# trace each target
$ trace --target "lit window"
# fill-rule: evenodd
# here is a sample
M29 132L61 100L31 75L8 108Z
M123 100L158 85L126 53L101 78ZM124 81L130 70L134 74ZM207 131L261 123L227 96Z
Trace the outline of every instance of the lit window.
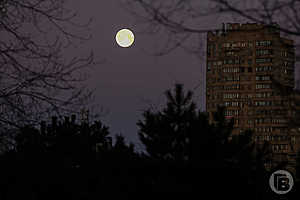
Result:
M207 71L211 71L211 62L207 62Z
M271 46L272 44L272 42L268 40L269 41L256 41L256 46Z
M259 63L257 64L262 63L268 63L272 62L272 58L256 58L256 63Z

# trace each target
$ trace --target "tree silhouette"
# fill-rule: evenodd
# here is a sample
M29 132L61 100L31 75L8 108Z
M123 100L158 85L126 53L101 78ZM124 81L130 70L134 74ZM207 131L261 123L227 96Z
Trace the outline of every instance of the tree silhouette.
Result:
M21 198L21 192L24 198L28 198L32 195L39 199L50 199L57 195L66 198L72 196L72 199L88 198L89 193L94 194L89 188L95 188L100 177L106 172L101 170L101 166L110 159L99 159L112 149L109 128L99 121L90 124L76 121L75 114L71 118L67 117L60 119L53 117L51 123L42 122L40 130L29 125L19 130L15 139L16 143L14 149L0 156L0 171L1 175L0 186L0 195L6 196L0 199L16 199ZM113 166L112 163L107 162L108 169ZM98 161L102 163L97 164Z
M0 69L1 73L0 80L0 124L2 127L7 126L15 126L22 127L28 124L38 123L42 117L46 117L45 113L50 113L50 116L59 113L77 113L79 105L88 100L91 94L83 85L83 81L86 80L85 69L93 64L93 58L92 54L86 57L75 57L70 60L63 58L63 51L72 44L76 44L79 41L87 40L90 37L83 31L87 26L78 24L76 26L75 18L76 14L65 7L65 0L54 1L50 0L24 0L18 1L0 0L0 28L1 32L0 47ZM75 30L80 30L81 34L75 34Z
M225 108L219 107L217 112L214 114L215 124L209 124L207 113L203 113L197 110L197 105L192 101L193 93L190 91L184 92L182 84L176 84L173 92L169 89L165 93L167 99L166 106L160 111L152 111L150 108L143 113L144 120L137 123L140 129L139 134L140 139L145 146L147 151L150 156L157 159L166 160L189 161L197 163L198 161L224 159L224 153L228 147L228 143L229 137L233 128L233 120L228 122L225 118L224 113Z
M192 93L193 92L189 91L185 94L183 90L183 85L179 84L175 84L174 95L169 89L165 93L167 100L166 107L161 111L155 112L151 110L146 110L143 114L144 120L137 123L140 129L139 134L140 139L146 147L146 149L150 156L159 159L186 160L188 155L188 142L189 132L194 128L195 124L195 119L197 116L196 106L192 99Z
M225 29L225 25L221 28L216 28L214 23L211 23L211 27L207 27L207 23L202 23L209 21L213 22L219 17L226 20L230 17L230 22L257 23L266 25L270 32L281 32L281 35L287 36L291 39L295 39L292 47L299 47L300 25L299 14L300 2L297 0L289 0L285 1L275 0L271 1L267 0L260 0L256 1L248 0L241 1L227 0L209 0L205 1L187 0L167 0L163 1L133 0L128 0L122 4L130 14L134 16L139 25L143 24L144 32L153 35L157 35L164 39L160 47L154 49L154 55L162 56L171 52L178 48L184 50L189 54L195 55L203 60L206 50L205 37L208 32L220 33ZM286 113L280 115L288 120L287 129L286 133L289 139L299 135L299 130L293 136L290 129L299 127L299 92L295 91L293 85L286 84L285 80L281 80L271 76L272 86L275 91L276 96L281 96L282 100L287 104ZM299 61L299 53L291 49L288 56L291 60L292 65ZM256 156L270 154L266 143L264 147L257 152ZM251 162L259 160L263 161L266 159L258 158L254 158L249 154ZM276 66L280 67L281 63L272 63ZM228 147L226 151L218 150L221 154L227 152ZM248 148L249 152L253 151L254 147ZM284 163L280 163L279 166L284 166ZM218 144L217 148L222 147ZM242 148L237 146L233 148Z
M44 139L37 129L34 128L29 126L25 126L25 127L21 129L19 134L16 137L16 151L24 153L29 156L30 155L31 156L36 154L45 153L46 151L46 145L44 141L42 140Z
M184 138L186 142L183 147L174 145L170 147L173 158L155 157L150 154L141 156L134 151L134 145L126 143L123 135L117 135L115 144L111 146L111 140L108 127L99 121L91 124L84 122L77 122L75 117L61 119L53 117L51 123L42 122L40 129L29 126L24 126L17 135L15 149L0 156L0 194L1 200L26 198L51 199L58 195L63 198L80 199L91 199L111 197L124 198L139 198L144 195L145 199L162 198L188 198L196 195L200 196L207 195L214 197L221 192L224 197L250 199L270 198L267 187L268 174L264 172L264 161L267 150L264 145L261 150L255 150L251 139L252 135L249 131L236 136L229 137L232 123L225 120L222 116L223 108L219 108L215 116L216 122L209 125L207 115L196 110L196 105L192 104L192 96L184 92L182 85L177 84L173 93L169 89L166 93L176 98L176 90L181 96L177 95L177 99L186 99L186 95L190 97L188 103L180 106L171 104L181 101L167 102L167 106L160 111L165 123L172 123L171 130L175 136L179 134L175 128L174 121L181 125L181 132L186 134ZM150 143L156 154L161 152L154 143ZM189 162L184 162L182 155L186 155ZM157 112L150 111L153 117L157 117ZM142 132L147 139L147 133L154 133L147 130L149 132ZM234 187L235 192L227 192ZM178 152L183 149L185 154ZM139 121L146 127L146 123ZM164 127L171 126L164 123ZM158 132L154 136L159 137Z
M109 135L109 128L99 121L95 121L93 124L81 123L76 122L76 118L74 114L71 118L67 117L63 120L59 120L55 117L52 118L52 123L47 125L42 121L40 130L33 127L27 126L21 129L16 138L16 152L20 154L20 152L24 158L24 153L26 154L25 158L32 157L37 154L40 154L51 159L55 163L59 163L71 168L87 164L91 161L96 161L96 153L107 150L111 145L111 138Z
M234 123L234 119L232 118L229 120L228 121L225 117L225 110L226 108L218 105L217 112L213 113L214 122L213 127L213 133L215 136L216 145L215 147L217 152L217 156L218 156L221 158L225 156L224 153L225 153L228 146L229 139L231 135L233 128Z
M132 143L131 142L128 146L125 142L125 137L120 134L118 135L116 135L116 141L114 146L113 149L121 153L121 152L126 153L134 153L134 144Z
M223 27L217 28L212 24L211 28L203 27L203 21L209 20L213 20L220 17L231 17L231 21L235 21L257 23L266 25L272 33L279 31L291 39L295 39L292 47L299 48L300 25L299 14L300 2L293 0L282 1L278 0L271 1L267 0L260 0L254 1L250 0L246 0L238 2L231 0L211 0L203 1L191 0L187 1L183 0L165 0L164 2L143 0L128 0L122 4L126 10L135 17L137 21L145 26L144 32L153 34L161 35L161 38L165 38L164 42L161 42L161 48L155 48L154 55L165 55L178 48L185 50L189 54L193 54L201 59L205 56L206 48L204 41L208 32L220 33L225 30L225 23ZM288 113L299 112L299 106L295 106L296 102L299 102L299 97L295 98L298 92L295 91L293 85L289 85L274 74L271 76L272 86L288 104ZM293 126L299 126L299 115L295 115L285 114L290 123L289 128ZM299 61L300 56L297 51L291 50L288 55L292 60L292 65ZM283 63L274 63L276 69L280 67Z
M209 20L212 21L222 17L231 21L243 21L269 25L273 25L276 21L280 26L274 26L275 30L278 30L289 36L293 36L297 39L300 35L299 24L300 26L299 15L298 11L300 6L299 0L292 0L283 1L277 0L272 1L266 0L260 0L256 1L246 0L238 2L231 0L208 0L200 2L196 0L166 0L162 2L158 1L138 0L127 0L120 3L129 13L135 17L137 22L144 27L144 32L151 34L162 34L166 36L163 45L160 49L154 49L157 51L155 55L165 55L178 48L185 50L190 53L201 56L202 49L201 45L204 46L201 35L211 31L217 31L221 32L223 28L216 28L213 23L211 28L207 28L205 21ZM296 59L299 60L299 54Z
M249 195L247 199L264 197L268 195L268 174L265 164L268 160L270 155L270 147L268 143L258 147L252 139L252 131L248 130L238 135L231 135L232 132L234 119L227 120L224 115L225 107L218 107L217 112L213 114L214 120L210 125L207 114L197 111L196 105L192 100L192 92L185 93L182 85L176 84L173 94L169 89L166 93L167 100L166 105L161 111L146 110L143 114L144 120L138 122L140 139L144 144L152 162L157 164L161 170L155 171L153 166L153 173L151 181L155 182L157 187L162 187L162 185L167 185L164 191L157 190L163 193L178 187L174 196L180 195L181 192L188 191L195 192L193 188L202 188L203 192L211 191L211 187L217 188L221 191L225 191L231 188L236 188L237 192L228 196L233 197L242 198L244 192L253 191ZM197 184L190 184L193 181L199 180ZM179 141L177 136L182 136ZM188 165L183 164L187 161ZM158 177L154 177L158 173Z

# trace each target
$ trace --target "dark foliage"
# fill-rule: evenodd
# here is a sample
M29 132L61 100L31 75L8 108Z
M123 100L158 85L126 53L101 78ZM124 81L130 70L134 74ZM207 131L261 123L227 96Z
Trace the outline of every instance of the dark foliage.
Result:
M212 199L221 197L225 199L283 199L294 199L298 194L296 188L286 196L275 195L270 189L268 184L270 173L265 169L264 164L268 154L268 143L257 149L252 140L252 133L247 131L238 136L231 136L232 122L224 119L224 108L220 107L214 116L217 123L210 124L206 114L197 111L191 92L184 93L183 85L175 85L175 93L167 91L167 105L162 111L154 112L150 110L145 111L143 121L139 121L141 139L147 147L148 154L136 153L133 144L128 145L122 135L117 135L112 145L109 128L99 121L92 124L76 122L75 116L59 120L54 117L49 125L42 121L40 130L30 126L26 126L20 129L15 139L15 148L0 156L0 199L6 200L17 199L53 199L57 198L66 199L136 199L190 199L194 198L203 199L208 197Z

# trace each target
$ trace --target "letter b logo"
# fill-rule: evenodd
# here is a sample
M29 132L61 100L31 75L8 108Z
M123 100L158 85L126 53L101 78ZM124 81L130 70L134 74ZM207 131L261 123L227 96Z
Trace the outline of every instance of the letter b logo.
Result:
M278 194L285 194L289 192L292 188L294 184L292 175L287 171L285 170L278 170L274 172L273 172L271 176L270 175L269 184L270 186L273 191Z

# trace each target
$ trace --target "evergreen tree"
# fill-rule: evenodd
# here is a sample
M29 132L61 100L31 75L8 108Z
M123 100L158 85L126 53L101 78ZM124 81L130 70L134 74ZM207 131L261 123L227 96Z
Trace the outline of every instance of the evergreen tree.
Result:
M51 162L58 164L59 159L66 166L71 167L77 166L83 163L96 159L96 152L108 150L111 145L111 137L109 137L109 128L99 121L95 121L93 124L81 123L76 122L76 118L74 114L71 118L66 117L62 120L59 120L55 117L52 118L52 123L47 125L43 120L40 130L30 126L26 126L20 130L16 138L16 153L24 158L28 158L36 156L38 153L53 160Z
M192 91L184 92L183 85L181 84L176 84L173 93L171 90L167 90L165 94L167 101L166 106L159 111L154 111L150 109L146 110L143 114L144 120L141 120L137 123L139 127L139 138L146 147L148 154L153 158L165 160L169 160L184 161L188 160L194 163L201 161L215 160L224 156L224 152L228 143L228 139L231 133L233 126L233 120L227 121L224 116L224 108L220 107L214 115L215 124L209 124L208 116L207 113L200 112L192 99L193 95Z
M184 93L182 84L176 84L175 86L174 93L168 89L165 93L167 100L166 107L159 111L152 111L150 108L143 113L144 120L140 120L137 124L140 129L138 134L141 141L146 147L148 154L154 158L160 159L183 160L187 159L189 151L188 146L189 142L189 136L191 135L191 131L196 131L201 132L201 129L195 130L196 127L200 127L195 122L197 121L198 113L196 109L196 104L192 100L193 93L190 91Z

